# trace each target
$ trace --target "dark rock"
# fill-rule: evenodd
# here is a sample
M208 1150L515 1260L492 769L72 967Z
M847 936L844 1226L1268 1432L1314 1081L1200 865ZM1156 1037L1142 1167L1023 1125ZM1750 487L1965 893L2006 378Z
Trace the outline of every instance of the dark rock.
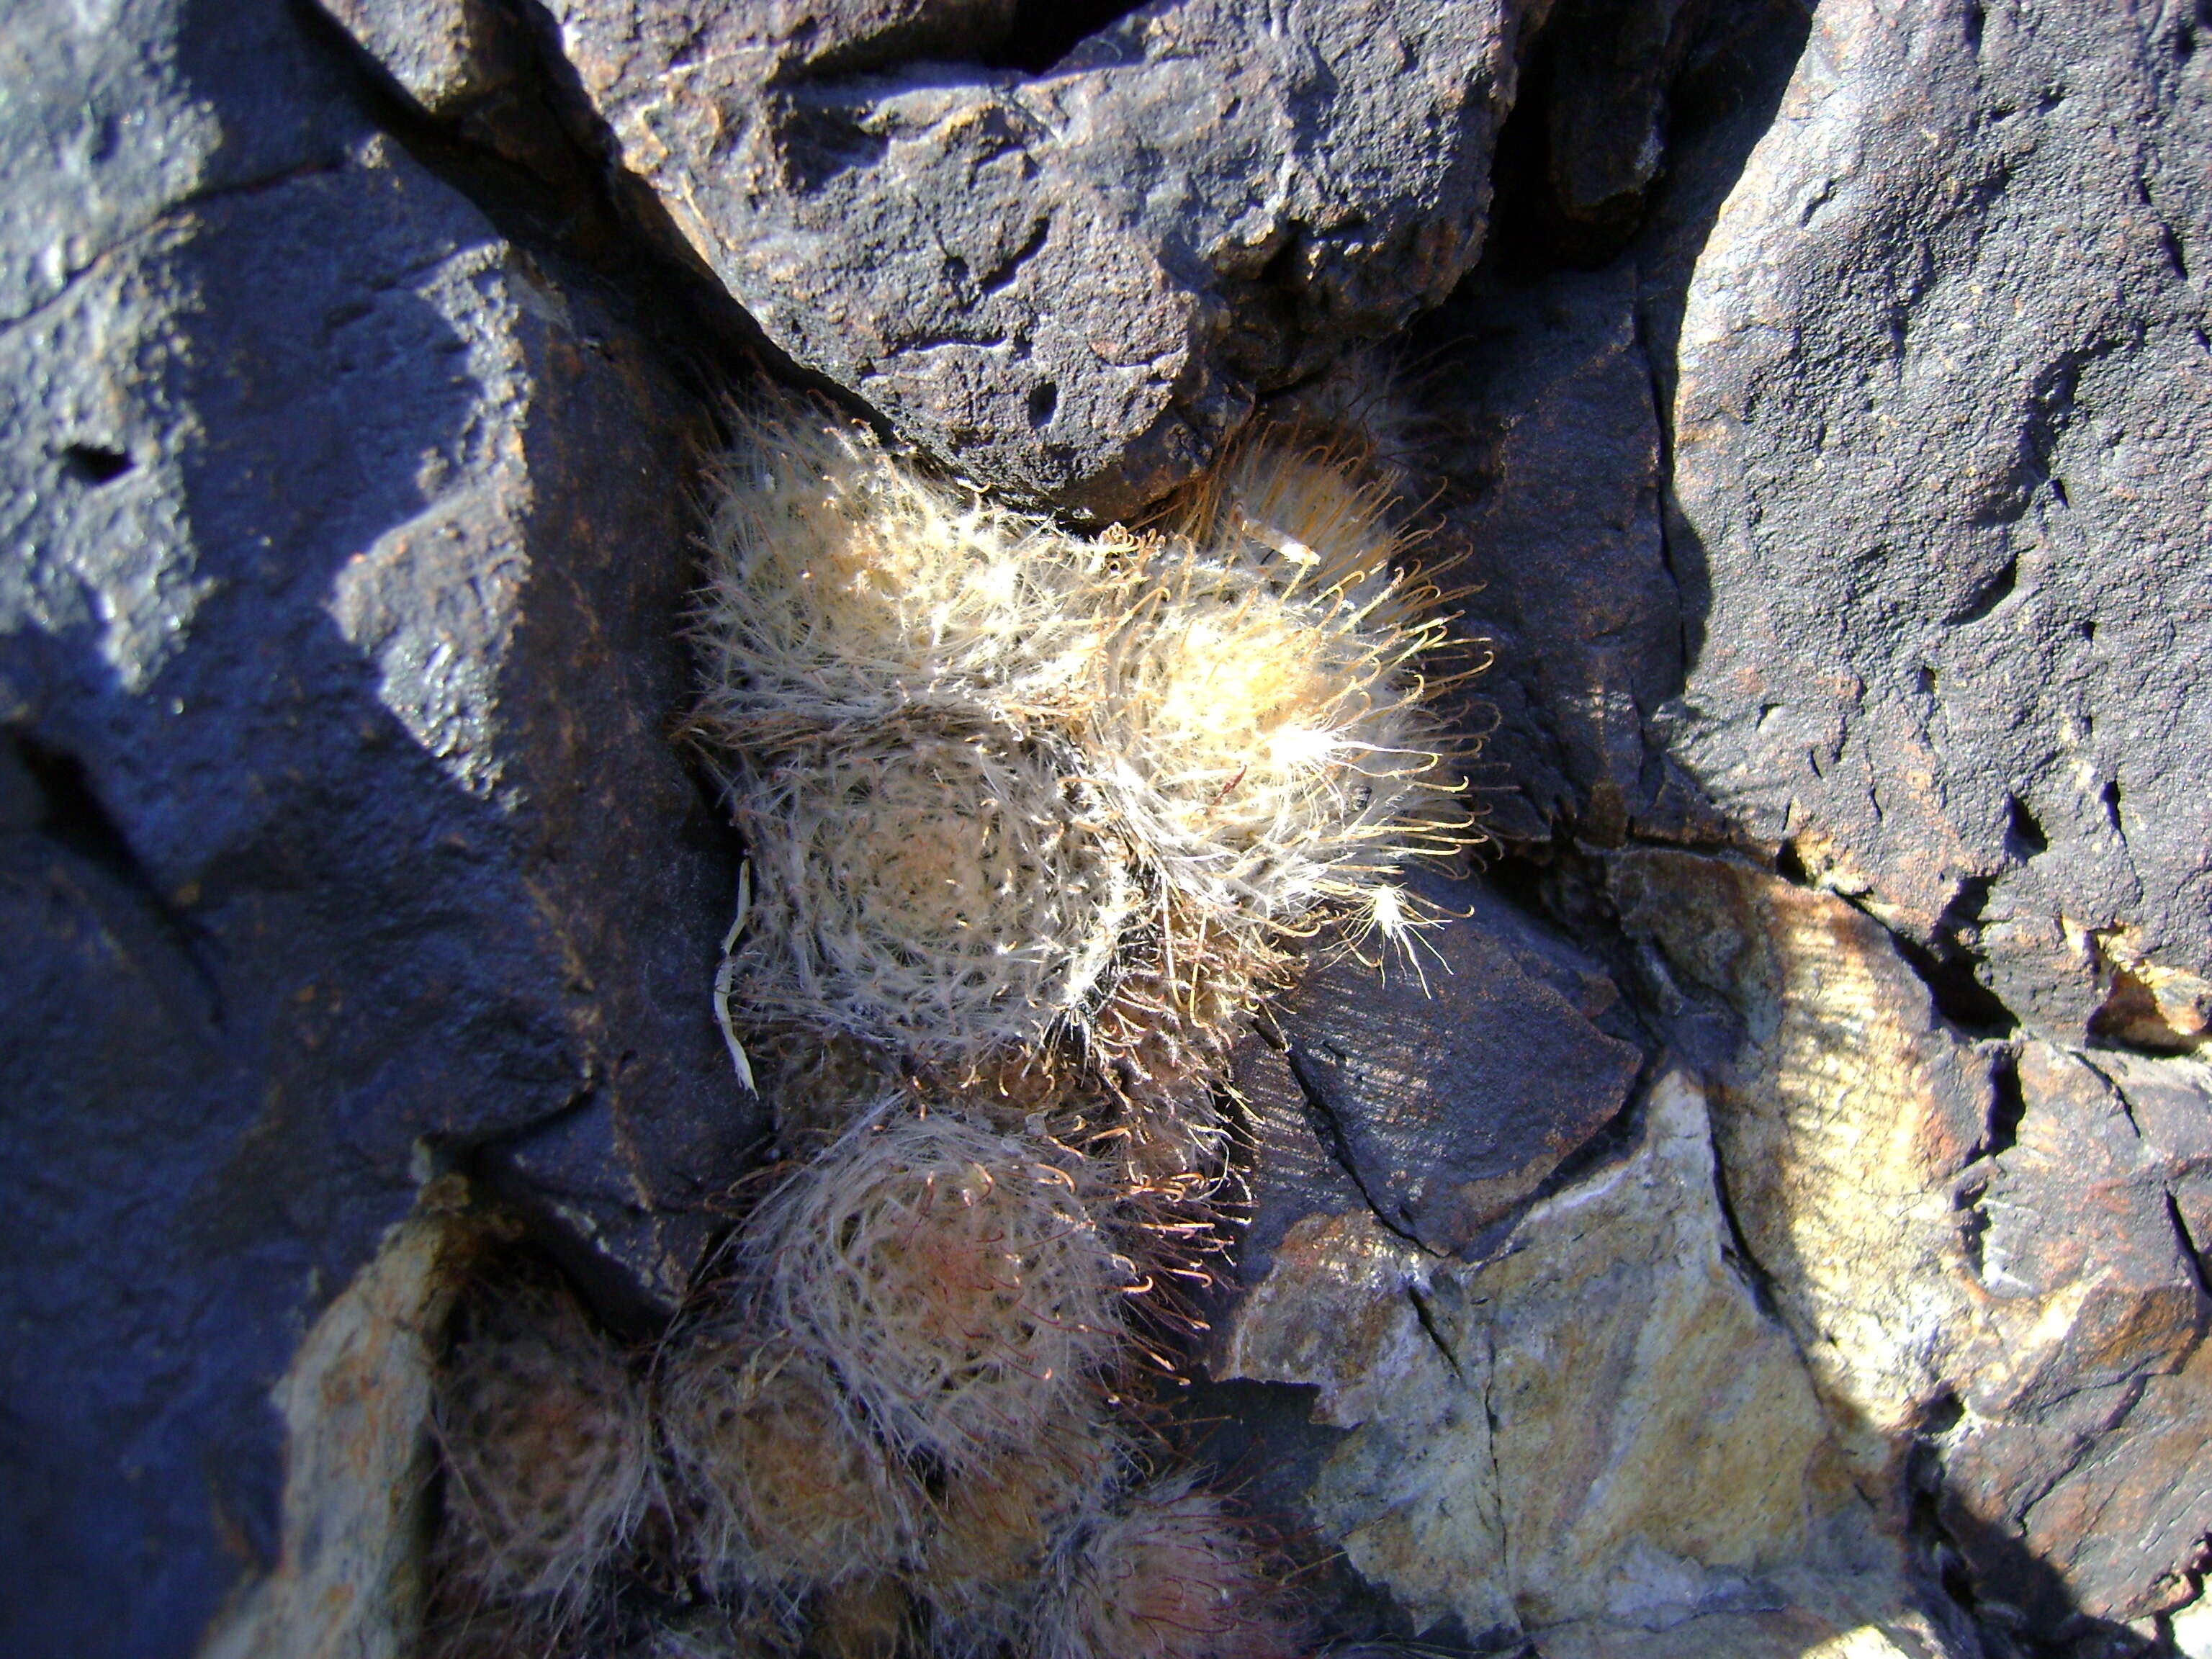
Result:
M1271 1033L1255 1033L1241 1044L1234 1057L1233 1083L1244 1109L1250 1147L1243 1160L1250 1212L1237 1245L1234 1284L1224 1286L1224 1301L1232 1298L1237 1287L1256 1284L1266 1275L1277 1248L1295 1224L1309 1216L1343 1214L1367 1208L1367 1200L1331 1142L1334 1128L1300 1084L1286 1054Z
M1491 731L1475 771L1490 833L1510 848L1568 836L1605 848L1633 836L1710 847L1744 839L1668 750L1663 722L1696 647L1698 617L1686 601L1662 508L1669 458L1664 420L1677 316L1706 231L1786 84L1805 24L1789 0L1760 0L1720 9L1702 32L1692 29L1700 4L1602 3L1553 10L1504 144L1535 154L1499 155L1501 228L1480 268L1447 305L1417 324L1407 355L1427 463L1450 486L1436 504L1446 547L1467 551L1463 629L1496 653L1494 668L1473 687L1469 726ZM1545 130L1577 132L1590 169L1611 145L1626 156L1632 129L1639 155L1663 120L1668 167L1607 210L1582 193L1594 214L1649 215L1641 235L1607 268L1589 273L1554 269L1562 211L1547 175ZM1679 78L1656 72L1694 42L1696 52Z
M273 3L94 27L34 11L0 23L56 121L88 99L84 144L39 150L21 200L86 204L68 236L33 214L6 222L10 322L0 334L0 431L14 561L0 576L0 715L10 753L0 899L15 945L1 1036L6 1244L5 1646L19 1654L169 1654L187 1647L240 1570L266 1565L274 1546L280 1438L267 1395L307 1323L343 1288L438 1162L520 1163L549 1121L592 1127L620 1192L580 1203L607 1269L641 1300L668 1305L707 1237L706 1191L736 1172L753 1127L720 1049L706 999L731 872L717 829L665 738L685 679L675 630L687 576L685 466L699 412L592 293L507 245L468 204L360 125L288 12Z
M324 9L426 113L453 118L512 88L524 74L527 47L516 19L492 0L319 0Z
M1467 548L1463 630L1486 642L1497 659L1475 690L1498 714L1481 757L1518 792L1492 801L1485 828L1508 842L1542 840L1568 827L1597 844L1619 845L1632 820L1654 817L1668 773L1644 724L1682 681L1680 599L1665 562L1658 513L1661 447L1650 371L1637 331L1637 271L1627 260L1603 273L1555 276L1534 287L1474 283L1428 326L1455 340L1424 404L1456 489L1445 518L1450 545Z
M623 167L650 189L651 209L794 359L866 400L904 434L985 483L1109 515L1133 509L1199 470L1264 392L1317 370L1349 343L1381 336L1445 295L1473 261L1483 234L1492 141L1511 94L1521 1L1367 0L1357 9L1281 12L1239 0L1148 6L1099 30L1039 75L981 64L1013 26L1006 7L957 3L703 9L688 0L555 0L562 52Z
M1534 100L1542 114L1541 216L1549 247L1573 263L1596 264L1620 249L1638 228L1649 193L1657 180L1666 157L1669 89L1709 8L1708 0L1559 0L1547 21L1526 96Z
M2123 1098L2127 1116L2155 1165L2182 1231L2182 1243L2194 1259L2200 1284L2205 1280L2206 1251L2212 1247L2212 1067L2200 1060L2164 1059L2100 1051L2091 1055L2091 1064Z
M2124 1100L2088 1062L2040 1043L2029 1043L2016 1062L2023 1109L2014 1144L1998 1154L1978 1182L1974 1240L1980 1282L1998 1299L2047 1298L2065 1286L2075 1291L2059 1340L1989 1353L1961 1379L1962 1396L1980 1416L2034 1417L2066 1395L2176 1370L2200 1338L2208 1305L2168 1210L2165 1161L2140 1135Z
M1288 1068L1314 1110L1314 1121L1383 1224L1437 1253L1462 1252L1534 1193L1559 1164L1620 1114L1644 1060L1636 1043L1606 1033L1601 1023L1624 1030L1617 992L1603 972L1475 884L1427 880L1417 890L1454 916L1422 936L1417 971L1391 963L1384 977L1350 956L1316 969L1277 1008Z
M2169 1186L2212 1149L2212 1096L2191 1090L2198 1079L2144 1076L2164 1062L2131 1061L2124 1071L2146 1103L2143 1115L2090 1062L2043 1043L2026 1044L2018 1062L2022 1110L2014 1143L1995 1157L1972 1202L1978 1277L1995 1301L1988 1339L1963 1356L1958 1390L1970 1413L1948 1437L1944 1461L1943 1513L1983 1595L2052 1629L2075 1611L2123 1620L2164 1610L2201 1536L2212 1530L2212 1477L2186 1443L2212 1407L2212 1370L2200 1356L2211 1309L2193 1253L2169 1200Z
M520 9L506 0L315 0L337 29L327 32L334 46L345 36L368 85L392 97L376 112L383 125L444 147L447 163L465 165L471 176L451 180L495 215L524 203L539 222L531 227L535 236L611 264L612 244L624 242L611 206L602 199L594 161L564 125L542 79L536 41ZM619 259L629 283L662 274L641 266L634 246L624 246Z
M2100 998L2096 936L2117 933L2136 957L2202 978L2212 970L2211 805L2201 783L2212 754L2197 709L2212 652L2200 577L2212 464L2200 437L2212 416L2201 273L2212 201L2201 160L2212 139L2212 95L2194 52L2202 25L2189 7L1930 5L1901 16L1870 0L1823 6L1785 104L1701 251L1682 328L1673 421L1679 525L1670 539L1704 636L1680 706L1673 750L1728 810L1768 842L1795 839L1806 868L1914 937L1986 953L1990 985L2033 1028L2078 1040Z

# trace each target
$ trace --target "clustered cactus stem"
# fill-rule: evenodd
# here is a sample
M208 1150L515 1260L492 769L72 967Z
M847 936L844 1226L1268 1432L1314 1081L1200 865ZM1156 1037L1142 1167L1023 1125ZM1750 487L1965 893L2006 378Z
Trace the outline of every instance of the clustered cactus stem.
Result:
M711 475L705 579L694 627L703 684L689 731L716 772L749 852L749 897L715 988L734 1050L775 1110L782 1163L745 1214L714 1291L676 1324L629 1387L599 1353L563 1387L606 1401L605 1431L570 1437L605 1490L573 1514L475 1490L518 1451L468 1413L544 1361L521 1329L460 1345L448 1370L449 1483L465 1498L451 1576L559 1627L645 1535L718 1613L716 1651L924 1653L960 1659L1276 1659L1306 1650L1279 1563L1229 1503L1181 1469L1131 1401L1199 1322L1184 1292L1209 1280L1228 1166L1227 1056L1261 998L1289 981L1297 943L1328 925L1410 951L1424 918L1401 882L1409 863L1458 851L1473 830L1436 700L1447 623L1385 508L1336 454L1279 436L1251 439L1145 529L1084 536L909 465L861 430L792 402L733 415L734 440Z

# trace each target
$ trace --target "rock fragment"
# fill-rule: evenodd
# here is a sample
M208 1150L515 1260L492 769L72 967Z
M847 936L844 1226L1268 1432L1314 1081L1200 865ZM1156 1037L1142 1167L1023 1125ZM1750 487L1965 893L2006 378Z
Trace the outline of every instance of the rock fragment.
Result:
M960 4L706 9L686 0L555 0L561 52L635 192L793 358L866 401L903 434L987 484L1109 516L1132 511L1200 468L1264 390L1284 386L1441 300L1476 256L1485 226L1491 149L1512 94L1522 0L1365 0L1352 9L1273 11L1243 0L1146 7L1107 25L1036 72L993 65L1014 22L1006 7Z
M2212 413L2199 252L2212 234L2212 191L2197 161L2212 139L2212 97L2191 56L2199 27L2173 9L1930 7L1901 19L1872 0L1821 6L1792 84L1699 255L1681 331L1672 417L1679 530L1671 538L1705 643L1681 695L1674 752L1755 836L1799 843L1808 868L1912 937L1985 955L1987 981L2016 1016L2053 1037L2079 1039L2103 992L2084 934L2124 927L2138 955L2199 979L2212 972L2211 807L2200 784L2212 750L2200 711L2212 645L2199 580L2212 471L2201 436Z

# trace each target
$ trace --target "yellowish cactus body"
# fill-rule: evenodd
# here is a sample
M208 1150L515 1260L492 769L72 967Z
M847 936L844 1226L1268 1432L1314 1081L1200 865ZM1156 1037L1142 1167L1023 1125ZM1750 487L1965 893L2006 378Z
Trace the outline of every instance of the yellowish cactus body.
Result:
M1094 1033L1125 968L1170 927L1194 932L1196 970L1206 931L1243 941L1230 958L1266 961L1272 942L1337 914L1398 939L1416 922L1396 878L1407 860L1452 852L1468 831L1421 668L1445 640L1428 591L1395 568L1401 548L1377 502L1325 459L1261 443L1241 449L1162 533L1086 538L921 477L858 432L787 407L749 418L720 474L698 629L708 672L695 728L715 751L752 854L757 901L733 989L757 1016L862 1038L921 1063L971 1062ZM1189 994L1170 952L1149 964Z

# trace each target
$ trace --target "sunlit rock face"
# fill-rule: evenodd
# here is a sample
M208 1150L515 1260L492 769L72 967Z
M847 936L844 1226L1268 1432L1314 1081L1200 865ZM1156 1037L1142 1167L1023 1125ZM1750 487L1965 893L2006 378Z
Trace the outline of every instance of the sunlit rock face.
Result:
M1349 1432L1322 1466L1307 1497L1316 1522L1340 1539L1356 1570L1389 1588L1421 1623L1454 1619L1468 1632L1541 1632L1579 1652L1626 1651L1629 1633L1734 1618L1754 1631L1798 1596L1797 1578L1842 1575L1863 1598L1893 1561L1790 1334L1761 1310L1723 1216L1706 1094L1684 1073L1668 1073L1653 1087L1633 1143L1606 1169L1533 1205L1485 1260L1471 1262L1428 1255L1359 1212L1312 1215L1293 1226L1217 1345L1215 1375L1313 1386L1315 1420ZM1883 1615L1906 1632L1918 1622L1892 1583Z
M2199 576L2212 500L2201 250L2212 229L2212 197L2197 161L2212 131L2197 15L2179 7L1933 6L1902 22L1873 0L1822 5L1790 87L1699 253L1673 368L1674 552L1700 644L1673 717L1674 749L1728 811L1764 839L1802 841L1807 868L1917 939L1972 946L1989 981L2021 1018L2079 1041L2113 966L2132 957L2201 981L2212 969L2203 684L2212 655Z
M1110 514L1128 513L1196 471L1267 392L1442 299L1474 259L1486 222L1492 146L1512 94L1522 0L1373 0L1344 14L1216 0L1137 9L1040 63L1011 4L702 7L685 0L559 0L550 9L568 70L632 188L793 358L866 399L913 438L982 482Z
M426 1413L453 1297L447 1203L492 1206L618 1340L647 1340L693 1288L763 1127L709 1012L742 849L679 750L698 466L726 393L833 392L881 438L1026 506L1137 515L1261 416L1369 444L1490 671L1457 696L1488 852L1431 895L1449 919L1382 976L1326 949L1245 1048L1224 1120L1253 1206L1189 1340L1190 1403L1273 1527L1312 1547L1322 1638L1518 1644L1548 1659L2031 1659L2211 1654L2212 1395L2203 1248L2212 1243L2212 609L2209 607L2212 35L2200 4L1870 0L1381 0L1372 4L388 0L128 0L1 14L0 902L13 951L0 984L1 1647L28 1656L412 1651L422 1636L436 1442ZM737 1640L693 1620L653 1652Z

